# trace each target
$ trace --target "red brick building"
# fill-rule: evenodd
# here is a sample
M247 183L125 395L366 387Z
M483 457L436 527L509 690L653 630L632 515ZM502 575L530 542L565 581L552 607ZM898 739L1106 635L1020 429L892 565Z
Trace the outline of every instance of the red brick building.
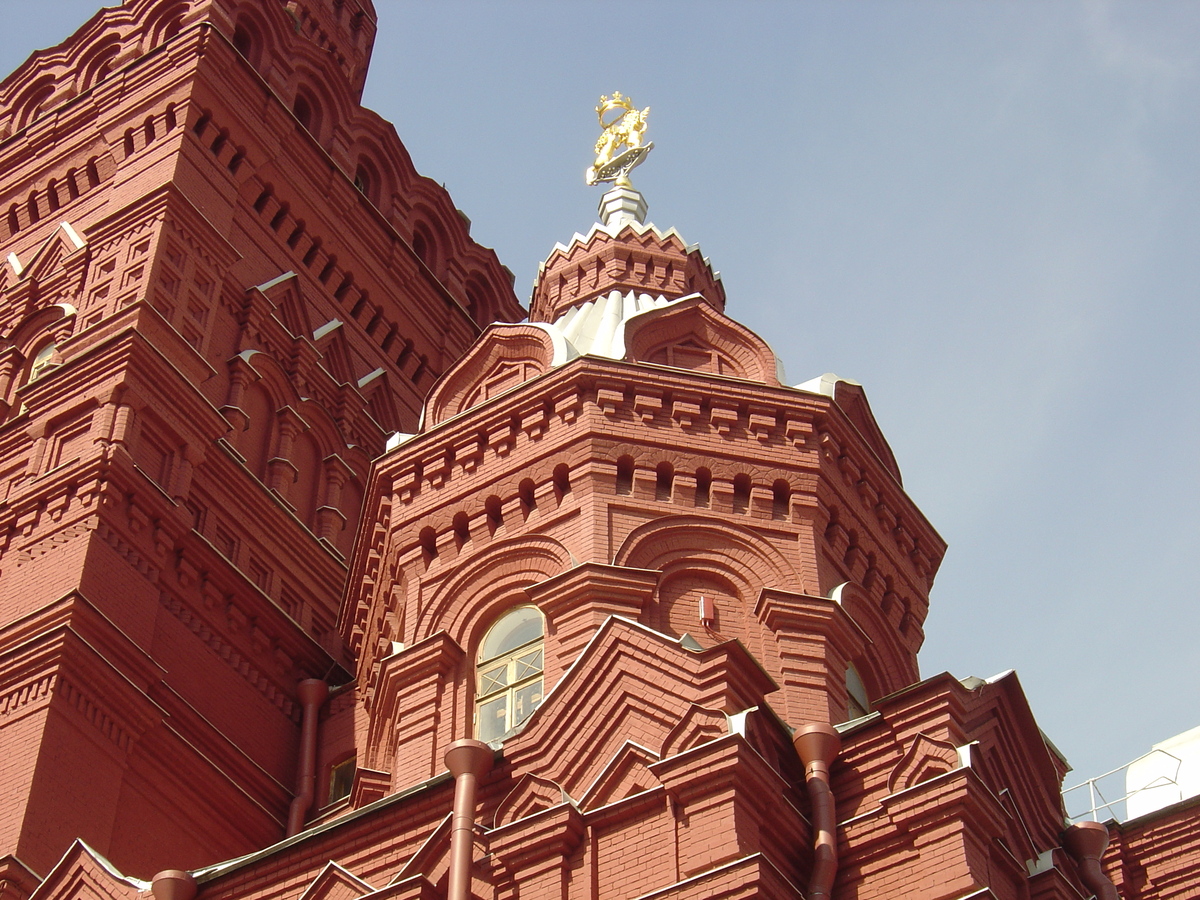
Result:
M899 470L859 386L829 375L790 388L766 342L725 315L725 291L699 250L648 223L635 190L605 194L600 223L546 260L525 322L507 269L475 242L444 190L416 173L392 127L358 104L376 28L370 0L135 0L97 14L63 45L36 54L0 87L0 743L3 753L0 889L6 897L302 898L784 897L1079 898L1191 897L1200 891L1195 805L1179 804L1118 834L1102 865L1104 826L1065 826L1060 793L1066 763L1040 734L1013 674L985 681L919 677L916 656L943 542L902 490Z

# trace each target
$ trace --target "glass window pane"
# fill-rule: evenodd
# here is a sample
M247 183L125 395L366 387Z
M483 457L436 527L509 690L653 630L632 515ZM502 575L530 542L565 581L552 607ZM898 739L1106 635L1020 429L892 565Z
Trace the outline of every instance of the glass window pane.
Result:
M514 681L521 681L542 671L543 667L542 654L541 647L516 659Z
M502 665L480 674L480 678L479 693L484 696L504 687L508 684L508 665Z
M494 699L481 703L478 707L478 736L480 740L487 741L498 738L508 731L506 703L508 694L502 694Z
M541 636L543 632L543 617L536 607L526 606L515 609L506 614L490 629L485 638L479 654L480 661L491 660Z
M542 679L539 678L527 685L517 688L513 692L513 721L511 727L515 727L529 717L542 698Z

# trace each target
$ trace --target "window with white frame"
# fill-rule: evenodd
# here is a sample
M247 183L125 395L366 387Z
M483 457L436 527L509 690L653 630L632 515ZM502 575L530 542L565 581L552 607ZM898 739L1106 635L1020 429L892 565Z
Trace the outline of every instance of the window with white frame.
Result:
M479 740L488 741L499 738L525 721L540 703L543 695L544 643L544 618L535 606L519 606L505 613L486 633L478 653L476 696L476 733Z

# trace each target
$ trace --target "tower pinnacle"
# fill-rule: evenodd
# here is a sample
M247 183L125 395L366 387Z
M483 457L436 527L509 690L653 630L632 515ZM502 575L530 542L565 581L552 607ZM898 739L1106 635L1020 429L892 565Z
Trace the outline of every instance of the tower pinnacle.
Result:
M588 185L604 182L613 182L619 188L632 188L628 173L642 162L654 146L652 142L643 143L650 107L638 110L629 98L615 91L611 98L603 94L595 110L602 132L595 145L596 159L585 173L585 180Z

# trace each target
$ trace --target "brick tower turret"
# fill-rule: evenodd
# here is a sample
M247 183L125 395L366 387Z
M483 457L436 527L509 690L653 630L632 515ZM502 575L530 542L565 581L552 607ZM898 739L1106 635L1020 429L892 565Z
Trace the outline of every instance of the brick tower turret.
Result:
M416 174L390 128L357 105L376 26L367 0L129 0L0 82L0 378L0 900L508 900L1074 899L1090 894L1139 900L1195 894L1195 801L1125 829L1064 821L1060 787L1067 765L1039 731L1015 676L919 679L916 655L943 543L910 499L860 386L828 374L790 387L770 346L725 314L724 287L699 250L652 224L628 173L654 146L642 142L646 113L618 93L600 100L602 135L588 182L614 180L595 226L550 254L523 324L505 269L473 241L444 192Z
M62 45L36 54L0 85L0 633L3 783L0 851L44 874L77 836L132 873L147 876L163 866L194 866L258 848L279 838L295 788L300 712L295 685L304 678L345 679L354 666L333 627L370 461L393 431L413 431L425 392L490 321L523 316L494 253L475 244L443 189L417 174L390 126L358 104L376 28L370 0L131 0L100 12Z

